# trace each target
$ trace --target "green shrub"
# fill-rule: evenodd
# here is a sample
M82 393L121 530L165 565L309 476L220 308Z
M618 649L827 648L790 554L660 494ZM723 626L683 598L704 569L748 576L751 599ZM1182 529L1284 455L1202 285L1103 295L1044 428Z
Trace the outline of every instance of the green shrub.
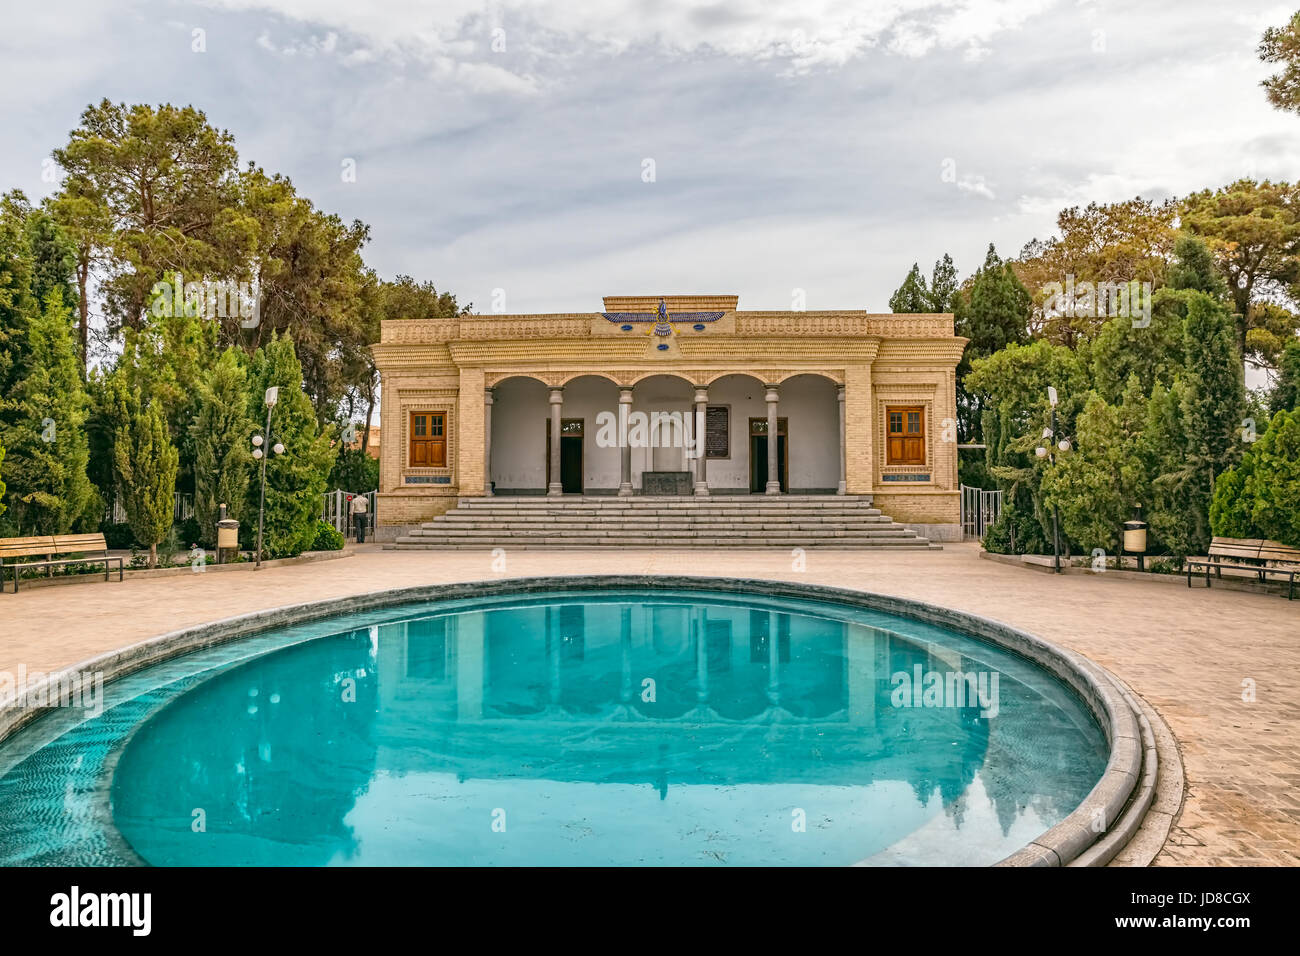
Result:
M317 522L316 536L310 551L335 551L342 550L345 545L345 537L330 524L322 520Z
M177 526L180 543L184 546L188 547L198 543L206 548L215 548L216 532L215 526L205 533L195 516L191 516L178 524Z
M1216 481L1210 513L1213 534L1222 536L1272 539L1288 545L1300 547L1300 412L1279 411L1273 418L1267 430L1247 451L1240 465L1221 474Z
M1013 503L1004 506L998 518L985 534L983 545L987 552L999 554L1045 554L1052 553L1051 543L1043 533L1041 525L1034 515L1018 508Z
M116 523L105 521L99 525L99 531L104 535L108 548L112 550L124 550L136 548L137 542L128 522Z

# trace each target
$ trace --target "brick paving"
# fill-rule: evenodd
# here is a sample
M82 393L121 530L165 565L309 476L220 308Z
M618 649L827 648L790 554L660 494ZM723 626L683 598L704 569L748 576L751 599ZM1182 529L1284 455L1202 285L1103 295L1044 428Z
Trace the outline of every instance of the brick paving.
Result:
M977 546L961 543L937 552L901 553L806 551L806 571L794 570L791 554L781 551L508 552L506 572L494 571L488 552L384 552L369 544L347 559L264 569L37 588L0 596L0 671L49 671L176 628L262 608L407 585L491 578L584 573L663 573L783 579L895 594L990 616L1080 651L1117 674L1159 711L1179 740L1187 781L1185 807L1155 865L1300 865L1300 603L1269 595L1187 588L1180 577L1147 581L1083 575L1056 576L979 559Z

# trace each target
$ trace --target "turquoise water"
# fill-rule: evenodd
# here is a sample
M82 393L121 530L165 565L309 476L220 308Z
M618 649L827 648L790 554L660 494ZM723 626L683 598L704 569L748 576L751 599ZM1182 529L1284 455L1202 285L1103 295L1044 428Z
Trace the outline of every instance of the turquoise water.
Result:
M938 627L836 604L697 592L571 592L406 606L287 628L162 664L107 686L104 713L91 717L71 707L49 714L0 746L0 863L16 864L293 865L699 865L990 864L1016 850L1071 812L1098 781L1106 761L1105 737L1079 700L1060 682L1016 655Z

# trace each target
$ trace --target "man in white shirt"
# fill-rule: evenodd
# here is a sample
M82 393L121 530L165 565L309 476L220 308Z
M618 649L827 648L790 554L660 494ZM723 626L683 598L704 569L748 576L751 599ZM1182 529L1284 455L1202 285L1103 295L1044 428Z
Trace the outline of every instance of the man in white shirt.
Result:
M350 508L354 526L356 540L359 545L365 543L365 532L368 521L368 498L364 495L358 494L353 497Z

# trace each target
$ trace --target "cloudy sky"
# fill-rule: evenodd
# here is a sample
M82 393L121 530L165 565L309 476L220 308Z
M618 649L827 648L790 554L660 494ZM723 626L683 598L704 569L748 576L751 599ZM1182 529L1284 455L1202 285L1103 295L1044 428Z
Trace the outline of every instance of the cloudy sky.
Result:
M373 227L366 260L383 276L411 273L489 312L498 288L508 311L595 311L603 294L739 292L743 308L789 308L793 289L805 289L808 308L888 309L887 298L915 259L926 269L947 250L964 276L978 265L990 240L1011 256L1029 239L1048 235L1062 206L1181 194L1248 175L1293 180L1300 174L1300 118L1271 110L1258 83L1269 71L1254 54L1264 26L1284 23L1294 8L1250 0L1142 0L1141 4L1079 0L730 0L714 3L679 0L209 0L200 4L159 0L45 0L7 8L0 40L0 187L47 195L43 163L92 100L192 104L235 135L242 157L288 175L318 206Z

